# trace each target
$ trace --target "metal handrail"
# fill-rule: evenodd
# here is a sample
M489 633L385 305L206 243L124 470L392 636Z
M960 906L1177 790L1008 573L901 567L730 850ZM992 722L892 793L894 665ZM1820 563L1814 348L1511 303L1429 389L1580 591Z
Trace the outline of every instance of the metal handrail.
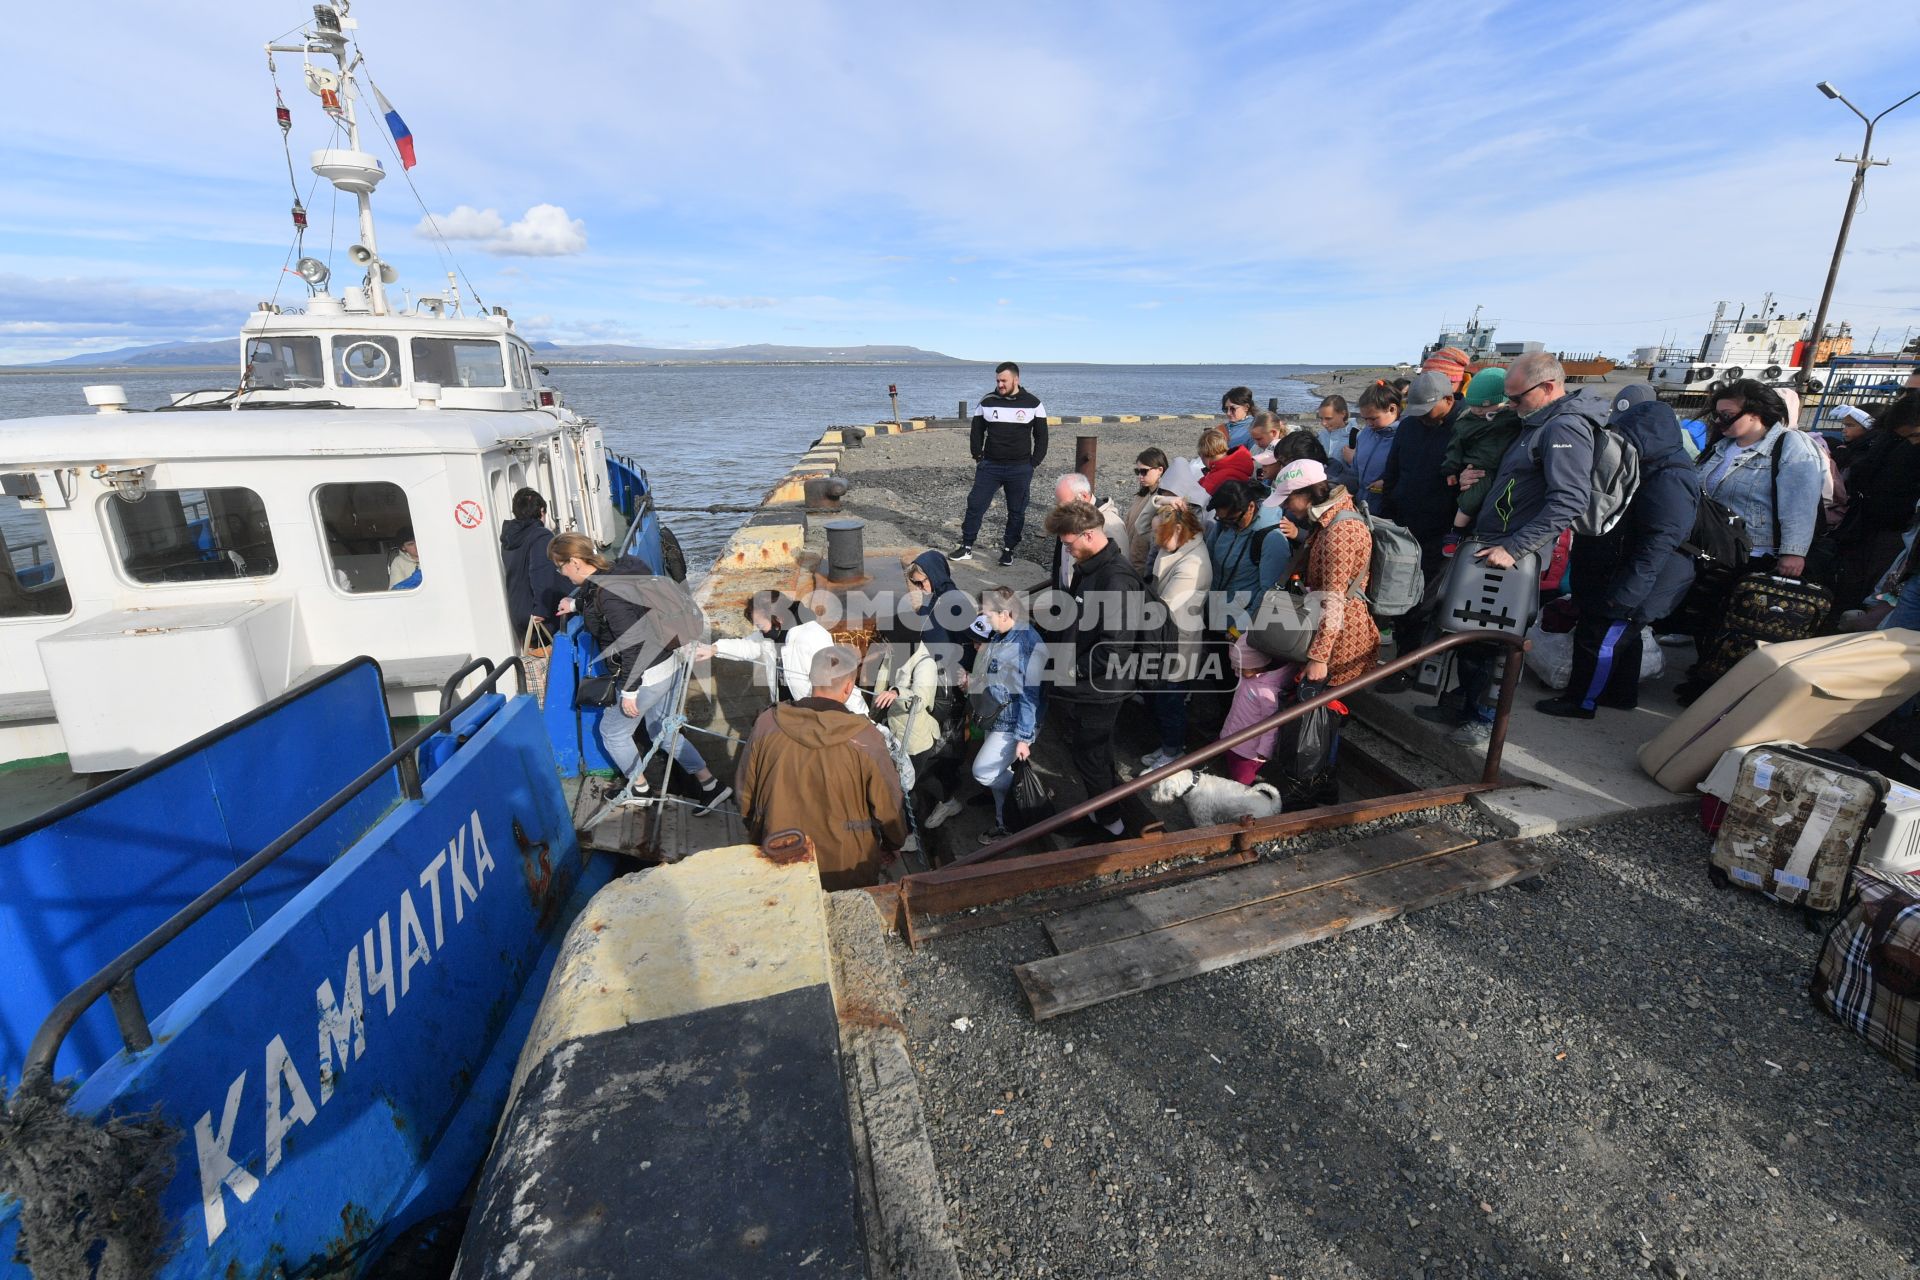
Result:
M486 693L511 669L524 681L524 663L515 655L494 668L476 690L407 739L260 852L253 855L59 1001L35 1033L22 1068L21 1084L49 1081L60 1048L82 1015L104 996L109 997L127 1050L135 1053L152 1045L152 1036L134 984L136 969L294 846L397 765L400 769L403 792L413 800L421 796L415 751ZM341 671L373 660L363 656L342 665Z
M1377 667L1363 675L1277 713L1044 820L945 864L942 869L967 865L1003 855L1149 787L1176 772L1194 766L1328 704L1412 668L1436 654L1476 643L1504 644L1517 656L1529 646L1524 636L1501 632L1478 631L1455 633ZM1522 664L1509 659L1503 675L1482 778L1487 783L1497 782L1508 721Z
M446 712L460 682L476 670L484 670L491 674L494 670L495 664L488 658L483 656L471 660L454 672L442 686L440 702L442 714ZM519 685L523 694L528 692L523 674Z

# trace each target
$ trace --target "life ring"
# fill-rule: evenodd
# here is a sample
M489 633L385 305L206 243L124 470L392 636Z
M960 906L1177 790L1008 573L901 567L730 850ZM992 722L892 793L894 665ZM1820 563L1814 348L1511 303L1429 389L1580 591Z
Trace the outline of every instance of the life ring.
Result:
M391 356L383 346L370 340L361 340L351 344L340 355L340 371L353 382L374 382L386 377L391 370ZM373 371L365 373L355 373L351 366L353 355L364 348L374 353L378 360L368 360L369 364L374 366Z
M1744 371L1741 367L1735 366L1725 370L1722 375L1725 381L1730 382L1738 380L1742 378Z

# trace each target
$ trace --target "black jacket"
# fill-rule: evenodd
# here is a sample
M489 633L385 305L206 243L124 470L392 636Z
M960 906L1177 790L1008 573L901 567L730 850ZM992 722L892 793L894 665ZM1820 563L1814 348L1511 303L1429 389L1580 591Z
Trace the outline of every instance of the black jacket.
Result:
M611 671L619 677L623 691L639 689L645 671L699 636L705 620L684 587L667 577L656 575L639 556L623 556L608 570L592 575L573 592L584 626L598 643Z
M515 637L524 636L530 617L539 616L553 622L559 600L568 594L569 586L547 556L553 533L540 519L516 519L505 522L500 536L510 618Z
M1377 508L1380 514L1405 526L1422 544L1437 543L1452 528L1460 491L1446 483L1446 454L1457 421L1466 412L1465 399L1457 396L1452 410L1444 421L1436 423L1424 417L1406 417L1399 420L1383 475L1383 488Z
M1658 401L1634 405L1609 425L1637 447L1640 457L1640 484L1618 525L1606 535L1574 538L1569 585L1582 610L1597 610L1601 616L1643 623L1664 617L1675 609L1691 587L1695 571L1692 559L1677 548L1692 535L1699 502L1699 473L1680 445L1681 428L1671 407Z
M989 393L981 400L971 421L970 448L973 459L1004 463L1025 463L1038 467L1044 459L1048 443L1046 409L1031 391L1021 388L1008 397L996 392Z
M1052 691L1061 700L1088 702L1116 701L1127 697L1134 687L1132 664L1139 624L1144 616L1145 586L1124 550L1111 539L1103 549L1075 566L1068 591L1076 606L1072 627L1058 642L1072 645L1074 685Z
M1920 448L1886 427L1877 427L1858 444L1857 460L1846 470L1847 512L1838 534L1841 545L1855 545L1883 532L1902 532L1912 523L1916 502L1920 502Z

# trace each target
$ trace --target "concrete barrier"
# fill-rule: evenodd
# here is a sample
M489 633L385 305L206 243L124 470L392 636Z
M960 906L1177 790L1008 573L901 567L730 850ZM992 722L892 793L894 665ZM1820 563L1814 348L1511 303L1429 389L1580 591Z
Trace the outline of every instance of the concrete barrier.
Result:
M659 1277L864 1276L866 1257L830 970L825 901L811 858L776 864L754 846L730 846L617 880L596 895L570 931L519 1065L508 1111L481 1181L455 1275L460 1280L517 1280L550 1275L637 1274Z

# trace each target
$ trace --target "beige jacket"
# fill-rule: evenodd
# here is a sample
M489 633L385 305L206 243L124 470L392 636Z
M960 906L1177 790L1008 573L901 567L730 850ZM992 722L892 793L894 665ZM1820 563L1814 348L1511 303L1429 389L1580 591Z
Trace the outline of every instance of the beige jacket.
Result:
M1149 580L1154 591L1169 608L1181 633L1180 654L1185 668L1174 677L1185 680L1193 675L1192 664L1199 662L1204 634L1206 605L1212 581L1212 564L1203 539L1194 537L1173 551L1160 551Z
M931 711L938 688L938 661L923 643L916 643L904 662L895 671L890 659L881 666L875 682L876 690L892 689L899 695L884 713L886 728L905 745L908 756L917 755L930 749L939 738L939 725Z
M1175 502L1176 498L1165 490L1156 489L1153 493L1145 495L1136 494L1131 500L1124 516L1125 542L1130 559L1136 570L1145 576L1149 559L1154 549L1151 523L1160 509Z

